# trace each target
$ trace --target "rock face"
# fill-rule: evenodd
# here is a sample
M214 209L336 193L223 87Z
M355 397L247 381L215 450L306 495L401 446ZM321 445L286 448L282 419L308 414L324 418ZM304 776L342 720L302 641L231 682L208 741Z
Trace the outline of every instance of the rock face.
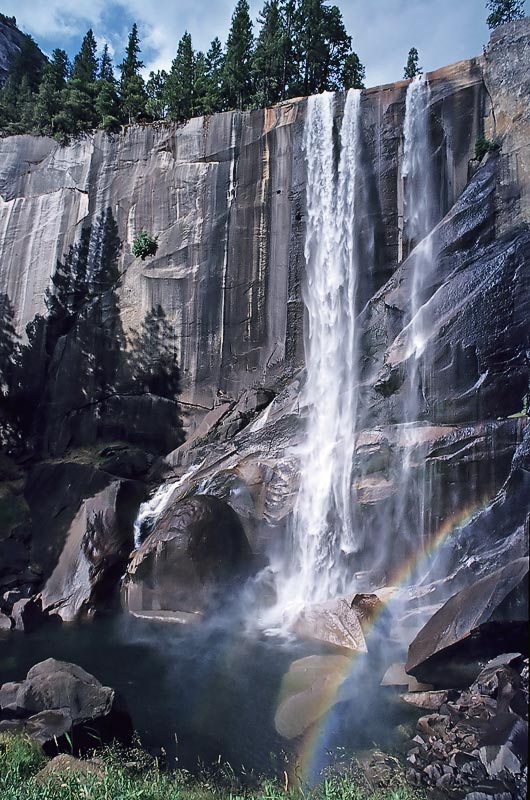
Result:
M174 612L183 621L195 621L203 614L214 609L218 611L224 593L250 574L252 554L239 518L229 505L214 496L197 495L170 505L162 515L155 528L139 549L129 566L124 586L125 604L130 611L139 615L152 616L159 612Z
M113 689L103 686L91 675L77 665L52 659L48 659L31 668L22 683L6 683L0 689L0 718L5 721L0 723L0 729L22 729L44 746L48 752L56 751L61 739L66 745L65 733L69 736L77 753L94 745L94 736L102 742L108 742L114 739L129 742L132 735L132 725L126 711Z
M436 225L427 242L437 265L423 285L419 314L425 323L421 350L410 350L407 314L419 255L403 226L403 129L407 81L369 90L362 95L363 200L374 232L372 254L358 281L362 340L361 387L352 484L356 497L358 552L354 568L361 592L400 582L404 568L435 546L436 554L410 605L438 608L453 594L526 553L525 534L529 524L528 429L530 238L528 231L528 58L530 22L525 20L496 31L486 55L430 73L429 128L434 160ZM227 504L243 522L253 553L264 560L284 537L297 493L306 408L301 407L304 324L303 306L306 164L302 138L307 103L301 98L262 111L228 113L192 120L184 126L130 126L116 136L100 132L62 148L49 139L20 136L0 140L3 169L0 179L0 286L13 300L19 330L40 310L55 262L75 239L81 223L92 223L110 207L125 245L120 256L120 319L125 329L138 329L147 310L159 302L176 332L189 437L165 459L170 479L180 479L172 494L172 509L208 494ZM175 570L181 570L180 531L163 515L160 526L135 556L127 590L131 609L199 612L204 602L169 601L170 589L159 598L143 577L175 546ZM32 563L41 564L47 580L58 562L68 528L86 496L84 492L65 522L62 507L44 497L50 535L37 531L31 545ZM141 228L160 237L157 255L146 262L133 258L129 247ZM483 131L492 135L494 122L501 149L478 164L474 159L475 140ZM415 421L409 424L403 414L406 378L414 369L419 374ZM159 409L146 409L144 398L134 415L116 413L119 420L153 428ZM55 438L66 449L73 436L64 414L58 386ZM417 494L402 492L402 463L406 463ZM91 496L110 489L111 480L97 475ZM422 497L427 498L421 531L414 527ZM339 126L345 99L337 95L334 112ZM412 638L425 621L419 614L408 630Z
M452 596L437 613L433 615L411 644L406 670L421 680L443 686L453 687L462 685L461 681L476 669L476 663L504 652L525 651L528 643L528 558L521 558L492 573Z
M295 100L265 111L233 112L192 120L184 126L132 126L116 137L101 132L63 148L50 139L25 136L10 137L0 141L0 156L3 166L0 182L0 245L3 255L0 270L0 287L12 300L20 330L43 307L44 293L56 263L74 239L82 221L90 223L109 207L117 219L119 236L125 244L119 266L126 274L119 298L125 329L138 328L147 310L160 302L176 331L185 402L211 407L219 388L235 398L246 386L271 385L279 376L290 375L303 359L303 308L300 289L303 272L306 168L302 145L306 100ZM368 192L377 233L374 269L363 276L362 296L367 300L389 276L404 247L400 230L400 149L407 82L368 91L363 97L364 151L372 167ZM431 74L433 123L439 181L440 213L447 211L467 183L469 161L482 124L484 100L481 61L476 59ZM144 262L131 256L131 243L141 228L160 237L157 256ZM337 118L342 114L342 99L337 100Z

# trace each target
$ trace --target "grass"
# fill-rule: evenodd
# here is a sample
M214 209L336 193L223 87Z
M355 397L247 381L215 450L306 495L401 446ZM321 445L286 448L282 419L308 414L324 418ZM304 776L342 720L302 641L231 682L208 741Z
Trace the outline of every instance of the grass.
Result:
M0 734L0 797L4 800L420 800L425 796L416 790L399 784L376 790L360 785L352 772L328 777L318 788L308 791L289 787L287 782L264 781L252 788L244 789L230 768L213 778L205 774L194 778L184 771L170 773L162 771L154 760L145 759L143 764L138 761L128 762L126 753L110 749L98 753L97 774L84 774L68 769L55 773L44 780L38 774L47 761L40 748L28 738L20 735Z

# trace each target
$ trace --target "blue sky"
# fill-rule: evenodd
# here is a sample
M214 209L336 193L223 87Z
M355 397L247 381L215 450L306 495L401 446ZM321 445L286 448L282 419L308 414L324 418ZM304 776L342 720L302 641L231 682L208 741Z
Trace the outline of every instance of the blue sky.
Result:
M236 0L76 0L1 0L0 8L3 13L16 16L19 27L32 35L48 54L55 47L63 47L72 55L78 51L82 35L92 26L99 43L108 42L117 64L121 60L129 31L134 20L138 23L142 42L142 56L147 69L169 68L176 51L179 38L186 29L190 31L195 48L204 49L217 34L224 42ZM334 0L341 10L355 48L366 67L367 85L371 86L400 79L409 48L416 45L420 54L420 62L426 71L481 53L490 36L486 24L485 0L362 0ZM262 0L250 0L252 16L255 20L262 5Z

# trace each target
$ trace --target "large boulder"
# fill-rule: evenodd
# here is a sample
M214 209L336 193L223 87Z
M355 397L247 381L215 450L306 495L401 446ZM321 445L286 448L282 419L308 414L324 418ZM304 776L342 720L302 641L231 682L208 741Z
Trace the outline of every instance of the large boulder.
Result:
M226 592L240 584L242 579L249 575L252 565L252 553L239 517L228 504L216 497L205 495L196 495L170 505L158 520L154 529L137 552L129 566L124 584L124 598L127 609L137 615L153 616L152 612L174 612L181 621L197 621L205 613L218 606ZM156 615L170 620L171 615Z
M49 752L55 751L70 740L75 750L80 751L94 746L96 741L107 742L115 739L129 743L133 731L131 720L122 702L112 688L103 686L97 679L77 665L50 658L37 664L29 670L25 680L19 683L5 683L0 689L0 728L24 730Z
M123 571L129 554L134 546L133 524L141 498L141 490L133 481L115 480L92 497L83 500L68 530L62 551L55 567L41 591L43 608L60 616L63 621L73 621L81 612L89 612L107 602Z
M504 652L525 652L528 639L528 558L519 558L452 596L427 622L410 645L406 667L407 671L422 681L449 688L468 685L476 676L484 662Z

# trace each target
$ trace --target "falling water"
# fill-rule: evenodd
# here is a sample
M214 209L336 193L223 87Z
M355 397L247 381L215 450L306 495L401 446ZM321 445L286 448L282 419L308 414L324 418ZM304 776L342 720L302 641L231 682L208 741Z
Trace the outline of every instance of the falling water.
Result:
M325 601L342 593L346 587L345 557L358 551L352 509L351 477L357 410L357 343L355 310L358 266L356 255L355 186L360 163L360 91L350 90L347 96L340 135L340 157L337 171L334 155L334 94L326 93L309 98L303 143L307 167L307 223L305 247L306 277L304 300L307 312L306 355L306 381L301 404L307 411L307 432L301 454L301 481L294 513L292 532L292 555L279 580L279 606L288 618L306 604Z
M422 378L420 364L427 337L425 329L426 315L424 308L426 286L435 265L432 237L428 235L434 226L436 219L432 146L429 129L430 87L426 78L420 74L411 82L407 90L404 126L404 151L402 169L404 185L404 213L405 237L412 255L409 262L411 271L409 301L405 319L405 331L408 341L407 351L410 355L401 401L402 441L405 449L398 478L399 489L395 521L402 535L419 545L425 533L426 521L426 472L424 467L417 465L414 476L411 460L421 409Z

